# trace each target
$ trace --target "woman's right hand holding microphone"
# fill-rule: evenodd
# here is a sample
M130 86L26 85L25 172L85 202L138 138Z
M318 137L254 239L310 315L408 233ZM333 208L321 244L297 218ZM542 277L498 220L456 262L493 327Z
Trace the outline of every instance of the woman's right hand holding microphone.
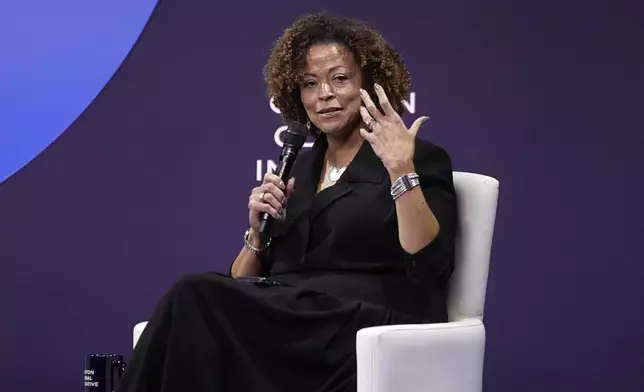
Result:
M261 247L261 240L259 235L260 219L262 213L266 212L277 220L281 220L285 219L285 208L286 202L292 194L295 183L294 178L291 178L286 185L277 175L268 172L264 177L263 183L259 186L253 189L249 198L249 217L250 231L248 239L251 245L257 248Z

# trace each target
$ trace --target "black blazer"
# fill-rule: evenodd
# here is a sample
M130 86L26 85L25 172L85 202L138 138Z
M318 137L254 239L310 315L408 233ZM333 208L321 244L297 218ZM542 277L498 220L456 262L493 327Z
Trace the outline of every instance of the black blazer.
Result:
M292 171L296 181L295 190L286 208L286 220L275 223L271 230L272 244L262 258L265 274L273 280L308 288L348 299L366 301L408 314L430 322L447 321L445 288L454 267L454 240L457 228L457 203L453 184L451 159L445 150L420 138L416 139L414 162L422 190L440 225L440 231L436 239L415 254L406 253L399 243L395 205L390 193L391 182L388 173L368 142L364 141L358 152L338 182L316 194L327 145L326 136L321 134L310 151L300 153Z

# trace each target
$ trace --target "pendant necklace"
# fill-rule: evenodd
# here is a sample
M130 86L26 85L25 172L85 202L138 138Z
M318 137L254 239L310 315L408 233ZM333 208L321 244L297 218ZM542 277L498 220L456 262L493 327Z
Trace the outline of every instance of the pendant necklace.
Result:
M332 164L330 160L327 160L328 162L329 167L327 177L329 181L334 182L334 183L338 181L350 163L350 162L346 165L342 167L338 168L337 168Z

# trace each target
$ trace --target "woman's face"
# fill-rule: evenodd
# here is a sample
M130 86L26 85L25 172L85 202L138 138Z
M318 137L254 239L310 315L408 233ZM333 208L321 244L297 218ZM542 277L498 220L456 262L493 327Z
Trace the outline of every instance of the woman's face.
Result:
M318 129L326 134L337 136L345 135L356 129L361 120L359 110L362 103L359 90L362 86L362 75L351 52L341 44L329 43L313 45L309 50L306 59L306 69L300 84L301 99L309 119Z

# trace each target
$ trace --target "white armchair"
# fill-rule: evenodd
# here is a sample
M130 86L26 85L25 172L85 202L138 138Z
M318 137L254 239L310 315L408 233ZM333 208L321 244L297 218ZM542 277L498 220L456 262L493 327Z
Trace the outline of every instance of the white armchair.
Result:
M482 322L492 240L496 215L499 182L494 178L474 173L454 172L454 182L459 202L460 235L457 239L456 269L452 277L448 297L449 323L370 327L360 330L357 335L357 364L358 392L481 392L485 339L485 330ZM142 321L133 328L133 346L135 346L147 323Z
M482 323L491 248L497 209L499 182L494 178L474 173L454 172L454 181L459 203L460 234L457 240L456 268L451 280L448 297L449 323L370 327L360 330L357 335L357 366L358 392L481 392L485 342L485 329Z

